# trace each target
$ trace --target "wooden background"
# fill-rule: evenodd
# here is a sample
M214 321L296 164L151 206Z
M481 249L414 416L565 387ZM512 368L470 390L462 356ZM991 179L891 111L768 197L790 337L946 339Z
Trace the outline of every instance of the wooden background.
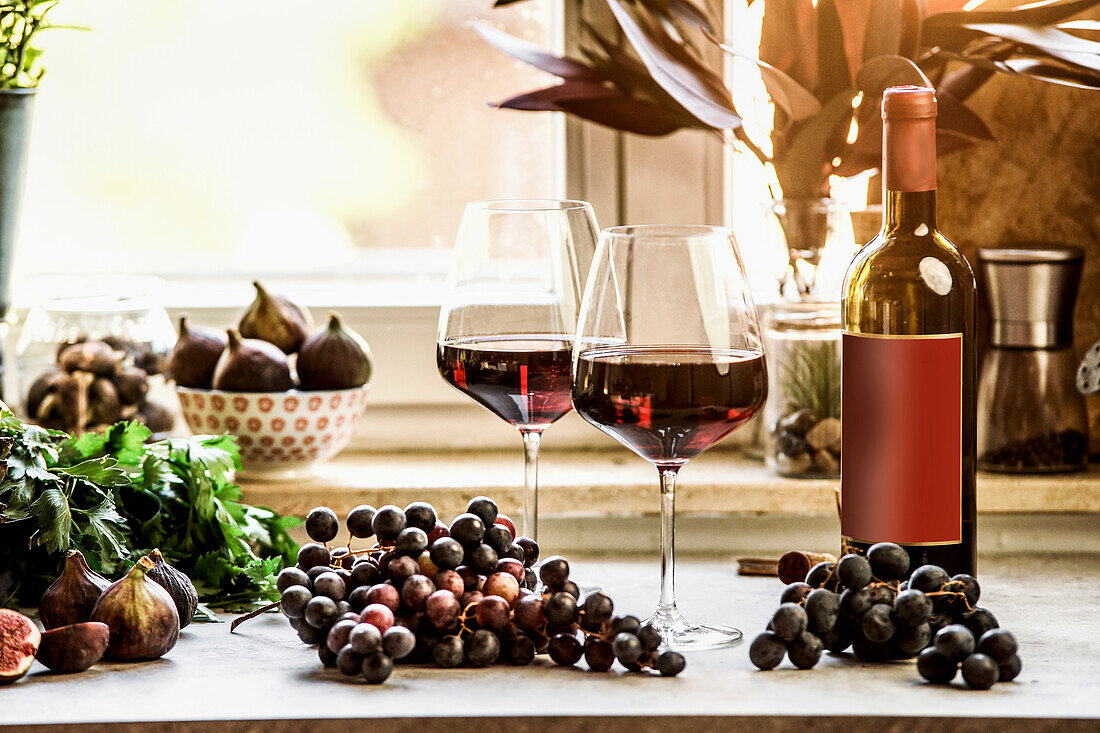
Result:
M938 171L938 216L941 230L962 249L972 264L976 263L975 249L1031 242L1080 246L1086 250L1083 275L1075 310L1074 349L1079 359L1100 337L1100 92L1049 85L1025 79L999 76L991 80L972 97L970 106L984 119L997 139L940 159ZM1092 452L1100 452L1100 394L1087 397Z

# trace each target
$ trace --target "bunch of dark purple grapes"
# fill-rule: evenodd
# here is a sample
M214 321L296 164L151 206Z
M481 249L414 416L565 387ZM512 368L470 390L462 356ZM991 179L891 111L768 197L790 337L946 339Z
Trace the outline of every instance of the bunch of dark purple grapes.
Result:
M485 666L499 662L526 666L541 652L560 665L573 666L584 656L591 670L606 671L617 660L629 670L652 668L669 677L684 669L684 657L670 650L657 654L662 640L656 629L631 616L614 617L612 599L596 591L581 600L578 587L569 578L569 563L561 556L544 559L537 579L533 569L541 551L533 539L516 535L514 524L489 498L477 497L449 526L438 520L435 509L426 502L413 502L403 510L394 505L355 507L347 516L348 545L332 547L341 527L335 512L325 507L314 508L306 518L306 531L313 541L300 547L297 566L284 569L277 578L281 609L304 643L318 646L321 662L350 676L361 674L374 685L387 680L396 660L436 664L442 667ZM352 549L352 541L373 537L378 541L370 548ZM536 591L540 577L544 588Z
M981 592L977 579L967 574L949 576L944 569L930 564L919 567L904 581L909 569L909 554L895 543L879 543L870 547L866 555L846 554L837 562L822 562L810 569L804 582L791 583L783 591L780 604L764 632L750 646L750 661L763 671L777 667L786 655L798 669L815 667L825 649L838 654L850 648L858 660L866 662L916 658L919 673L930 682L946 684L955 678L961 664L964 681L972 688L986 689L996 682L1015 679L1021 668L1014 635L1000 628L991 612L976 605Z

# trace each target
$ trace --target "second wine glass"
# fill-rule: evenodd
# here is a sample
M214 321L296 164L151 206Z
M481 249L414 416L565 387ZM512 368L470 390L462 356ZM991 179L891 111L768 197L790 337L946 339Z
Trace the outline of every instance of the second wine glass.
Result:
M456 241L454 257L440 316L437 344L437 366L444 380L520 430L525 450L525 486L520 533L537 540L538 498L538 455L542 431L571 410L571 355L581 294L596 244L598 229L591 206L587 202L564 200L509 200L471 203L466 207Z
M657 612L646 621L658 628L667 647L679 650L697 650L737 643L743 636L734 628L705 626L689 622L677 608L675 597L674 534L676 476L681 467L750 419L763 406L767 392L767 376L755 308L731 231L719 227L638 226L608 228L602 235L582 302L574 351L573 405L581 416L655 466L659 471L661 502L661 589Z

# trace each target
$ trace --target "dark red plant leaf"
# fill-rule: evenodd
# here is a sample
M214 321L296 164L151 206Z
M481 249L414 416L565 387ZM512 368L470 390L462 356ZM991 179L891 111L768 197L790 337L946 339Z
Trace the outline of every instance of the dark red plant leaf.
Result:
M927 15L923 24L924 46L942 45L937 34L942 30L951 30L967 24L982 23L1005 23L1027 25L1050 25L1064 20L1078 13L1100 4L1100 0L1045 0L1007 10L980 10L936 13Z
M1052 27L1022 26L1007 24L978 23L964 25L965 28L989 35L1024 46L1039 54L1044 54L1069 64L1100 73L1100 42L1083 39Z
M1017 58L1003 62L1006 67L1016 74L1052 83L1083 89L1100 89L1100 79L1095 75L1072 68L1068 68L1037 59Z
M501 7L523 1L524 0L496 0L493 7Z
M818 83L816 18L812 0L768 0L764 10L759 51L759 59L788 74L805 88L814 91Z
M565 81L563 83L517 95L503 101L491 104L492 107L530 111L564 111L559 103L573 98L606 99L622 95L616 90L601 84L582 81Z
M937 92L937 115L936 122L938 134L953 134L974 141L993 140L993 134L982 120L960 100L947 89L939 88Z
M705 78L701 78L694 70L667 53L645 34L634 19L617 0L606 0L625 35L654 79L680 104L704 124L714 129L733 129L741 126L741 119L734 108L732 98L726 89L716 93Z
M691 27L698 27L708 32L716 32L714 20L707 11L689 0L637 0L652 11L669 20L678 19L686 23Z
M860 107L867 101L874 102L874 97L881 99L883 91L890 86L908 85L931 86L927 77L915 63L909 59L895 55L884 55L865 61L857 74L857 88L865 95Z
M945 90L961 101L965 101L995 73L994 69L968 65L958 69L946 75L937 85L937 90ZM999 61L1009 58L1015 51L1015 45L1007 43L1003 43L989 51L982 52L984 56L989 59Z
M855 89L849 88L836 95L824 104L820 113L792 128L789 144L777 145L773 162L784 196L813 196L824 187L832 167L832 160L840 150L852 116L852 102L856 93Z
M863 51L868 31L868 22L873 0L834 0L834 6L839 22L845 55L849 72L849 82L854 84L856 71L859 67L864 57Z
M648 136L662 136L688 126L660 108L643 101L620 96L611 98L577 98L564 100L560 103L563 110L582 118L618 130Z
M599 74L586 65L576 60L557 56L543 50L534 44L483 24L474 24L474 30L487 42L502 52L542 70L564 79L577 79L591 81L601 81Z
M821 111L821 104L812 93L782 71L758 59L752 54L740 51L724 43L708 32L705 36L725 52L737 57L749 60L757 65L761 72L762 80L774 104L781 109L793 122L808 118Z
M918 0L901 0L901 29L898 54L906 58L915 59L919 53L921 42L920 34L923 17L923 12Z
M853 79L844 45L844 35L842 31L835 0L819 0L816 9L817 55L818 85L814 91L819 100L829 100L850 86Z
M902 0L871 0L862 49L861 60L865 61L879 56L900 54L902 30Z

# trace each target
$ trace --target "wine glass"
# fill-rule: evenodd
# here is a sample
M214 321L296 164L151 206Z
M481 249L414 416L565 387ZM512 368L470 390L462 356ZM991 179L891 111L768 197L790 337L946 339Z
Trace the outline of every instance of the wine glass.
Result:
M689 621L678 611L675 599L674 537L674 502L677 471L689 461L749 420L763 406L767 392L767 377L757 314L731 230L706 226L633 226L609 228L602 233L581 305L573 359L573 405L582 417L657 467L660 479L661 511L661 590L657 611L646 621L656 626L669 649L696 650L736 644L743 636L734 628L702 626Z
M525 458L525 485L520 533L537 540L538 499L537 492L538 451L543 430L572 409L570 397L572 348L580 299L599 233L591 205L580 200L507 200L468 203L457 236L453 261L440 316L437 343L437 367L446 381L521 431Z

